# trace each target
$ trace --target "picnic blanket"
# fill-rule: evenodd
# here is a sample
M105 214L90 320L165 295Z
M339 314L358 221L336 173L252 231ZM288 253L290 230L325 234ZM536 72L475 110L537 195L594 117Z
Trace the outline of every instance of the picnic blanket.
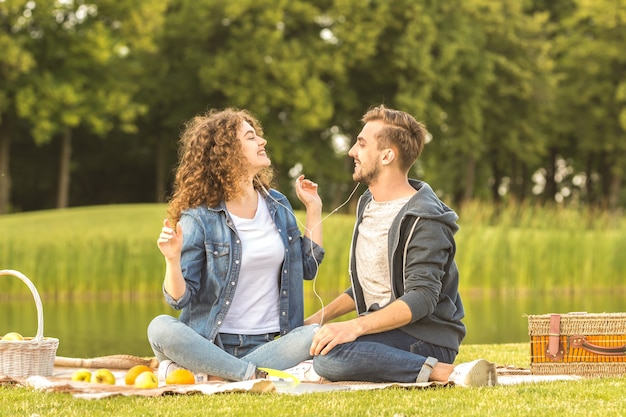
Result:
M419 383L371 383L352 381L328 382L330 381L306 382L279 381L264 379L234 382L212 381L190 385L167 385L161 382L157 388L149 389L142 389L126 385L124 380L127 370L136 364L143 364L155 369L159 365L155 358L142 358L129 355L114 355L105 357L86 359L57 357L52 376L9 377L0 375L0 384L17 384L48 393L67 393L77 398L90 399L101 399L116 396L148 396L152 397L175 394L183 395L188 394L245 393L262 394L270 393L287 394L300 394L333 391L354 391L396 388L407 389L422 389L444 387L453 387L454 383L439 383L435 382ZM497 368L499 384L504 385L561 380L576 380L581 378L567 375L555 375L545 376L531 375L529 369L501 365ZM116 378L116 385L97 384L71 380L71 376L75 370L81 368L91 369L104 368L110 369Z

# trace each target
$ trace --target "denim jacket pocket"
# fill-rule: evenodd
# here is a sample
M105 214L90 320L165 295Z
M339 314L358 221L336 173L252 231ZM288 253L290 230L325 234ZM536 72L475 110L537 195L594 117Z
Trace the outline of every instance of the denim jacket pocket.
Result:
M225 280L229 270L229 259L230 249L229 245L225 243L207 242L205 248L207 256L208 270L210 271L214 271L220 280Z

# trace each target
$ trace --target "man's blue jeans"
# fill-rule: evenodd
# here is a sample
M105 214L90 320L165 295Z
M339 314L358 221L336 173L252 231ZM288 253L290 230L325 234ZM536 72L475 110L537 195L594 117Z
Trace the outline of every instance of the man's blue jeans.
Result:
M444 363L453 363L457 354L455 350L427 343L415 338L398 329L376 334L361 336L353 342L337 345L328 354L315 356L313 363L315 372L319 375L332 381L404 382L409 383L416 381L419 372L428 357L433 357Z
M311 359L310 348L317 325L298 327L287 334L270 341L268 335L223 335L223 348L214 344L180 321L170 315L161 315L154 318L148 327L148 338L156 357L160 361L168 359L194 372L200 372L234 381L253 379L257 367L264 367L281 370L289 368L307 359Z

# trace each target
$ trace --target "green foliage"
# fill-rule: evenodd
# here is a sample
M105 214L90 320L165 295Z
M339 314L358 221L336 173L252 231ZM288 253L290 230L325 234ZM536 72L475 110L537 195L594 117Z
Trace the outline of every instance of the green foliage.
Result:
M598 179L589 181L587 191L591 197L597 197L598 189L603 190L602 201L611 206L615 206L618 196L614 181L621 182L626 168L626 146L623 138L626 131L620 121L620 115L624 109L624 101L619 99L619 86L622 82L626 60L621 46L626 38L626 2L620 1L605 4L591 1L580 1L577 8L564 19L554 43L559 65L556 70L559 75L559 88L561 92L558 98L564 122L559 127L558 133L563 138L576 170L589 172L591 170L604 173Z
M457 235L457 262L462 275L461 288L465 292L475 291L508 293L512 291L533 292L567 291L572 292L624 288L623 277L626 272L626 261L622 255L626 250L625 220L607 214L563 209L551 210L535 206L511 206L499 211L488 205L468 204L460 213L461 230ZM163 260L155 244L165 213L165 205L122 205L78 208L0 216L0 228L5 231L0 246L0 264L4 268L20 270L28 276L37 277L40 293L63 298L104 293L123 297L134 294L158 296L163 273ZM335 214L323 221L325 256L315 284L309 281L305 287L308 292L315 290L327 301L349 286L348 273L349 242L352 235L354 216ZM7 293L22 289L18 284L8 284ZM298 212L299 220L303 220L302 213Z
M154 231L158 232L165 214L165 207L156 205L137 205L124 208L120 211L108 206L37 212L6 216L0 219L8 229L7 244L2 245L1 263L5 268L20 270L28 276L37 277L41 282L37 291L66 297L76 293L92 294L105 291L116 294L141 292L150 293L154 291L153 283L161 280L163 262L156 246Z
M412 174L428 180L441 195L455 204L475 199L581 203L614 209L623 206L626 165L626 105L623 76L626 60L622 51L626 35L626 0L528 1L451 0L444 2L399 0L363 2L359 0L314 1L308 0L253 1L185 0L119 2L110 0L96 2L0 1L0 121L3 131L0 161L9 161L9 141L20 137L21 129L27 128L31 140L42 147L64 134L82 140L128 134L127 152L150 154L157 176L155 195L166 195L176 154L174 145L182 122L209 108L246 107L261 119L281 185L285 186L298 171L316 175L328 202L351 183L346 154L334 150L332 139L341 135L353 140L360 129L359 118L369 106L381 103L410 112L427 125L433 137ZM11 176L24 175L22 166L10 166ZM9 172L8 163L0 163L0 170Z
M6 31L0 31L0 48L3 52L0 56L0 95L0 123L3 123L2 116L13 103L14 98L13 95L16 90L16 81L24 74L29 72L35 64L34 60L32 56L25 47L25 38L13 36ZM4 26L8 26L16 24L17 7L14 2L12 6L0 11L0 21Z
M16 107L20 116L31 123L33 137L39 143L49 142L55 135L82 125L95 134L103 136L108 134L118 122L122 130L131 131L135 128L133 121L148 108L144 105L134 102L133 97L137 89L127 77L132 75L125 70L129 56L119 48L125 44L132 45L132 40L120 37L118 27L127 27L131 23L123 20L122 14L110 9L111 14L105 14L106 8L100 9L95 5L77 5L69 3L38 2L36 7L32 8L26 3L23 17L31 28L28 45L37 66L23 77L24 85L16 95ZM40 30L41 36L32 36L32 30ZM28 37L29 33L23 33L21 38Z
M558 290L580 293L594 289L614 290L622 287L622 271L626 266L621 255L626 248L626 239L621 231L626 225L621 217L609 213L584 210L548 209L544 207L525 205L509 206L499 211L483 204L468 204L463 207L460 221L461 231L457 234L458 262L464 278L462 284L464 289L480 287L487 291L507 293L516 292L548 292Z

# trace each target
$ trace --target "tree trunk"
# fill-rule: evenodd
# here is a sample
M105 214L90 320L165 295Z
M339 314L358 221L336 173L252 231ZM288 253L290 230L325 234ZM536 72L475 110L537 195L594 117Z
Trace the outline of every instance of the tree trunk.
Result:
M607 190L606 194L607 210L614 211L619 208L621 187L622 186L623 170L622 168L623 164L623 159L621 153L615 151L611 156L607 157L608 165L611 167L606 171L608 172L607 179Z
M592 206L598 206L597 202L594 201L595 186L592 180L593 168L593 155L588 155L585 162L586 172L585 193L586 191L586 204Z
M155 175L156 181L155 185L156 201L160 203L166 202L167 198L166 193L166 186L168 181L167 160L167 152L168 146L166 140L157 140L157 146L155 158L156 158L155 169L156 170Z
M532 194L532 186L529 186L529 166L525 163L520 161L521 166L520 168L521 174L518 180L519 181L520 197L519 203L527 200L528 196Z
M510 155L509 172L509 195L513 196L516 202L521 202L520 198L519 179L520 175L519 170L519 162L514 155Z
M476 171L476 159L472 156L468 156L466 162L465 169L464 188L461 205L462 204L473 199Z
M502 179L502 175L500 170L497 164L498 164L497 158L492 161L492 169L493 183L491 186L492 202L498 206L501 201L501 197L499 193L499 187L501 183Z
M621 175L616 175L614 172L611 177L609 188L608 203L608 209L615 212L619 207L619 201L620 193L621 189L622 179Z
M549 151L549 163L546 169L544 193L544 202L554 203L558 185L556 182L556 163L558 154L555 148L551 148Z
M10 202L11 183L10 170L10 139L9 130L6 124L0 124L0 214L8 213Z
M601 209L605 210L609 208L609 200L610 190L612 183L612 167L610 159L607 152L601 151L599 158L599 162L600 166L599 170L601 182L600 183L600 190L599 205Z
M67 208L69 204L70 179L71 175L70 170L70 166L72 154L72 132L68 127L65 131L62 137L62 142L60 154L59 172L59 176L57 196L57 208Z

